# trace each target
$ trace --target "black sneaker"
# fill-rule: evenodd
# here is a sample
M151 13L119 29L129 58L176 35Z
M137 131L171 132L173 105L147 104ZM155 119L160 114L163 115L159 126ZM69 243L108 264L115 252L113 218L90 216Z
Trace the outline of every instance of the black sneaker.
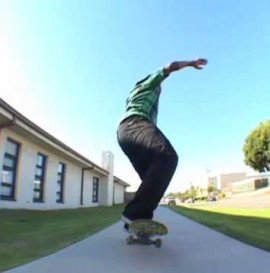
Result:
M129 224L125 223L123 227L124 231L129 232Z

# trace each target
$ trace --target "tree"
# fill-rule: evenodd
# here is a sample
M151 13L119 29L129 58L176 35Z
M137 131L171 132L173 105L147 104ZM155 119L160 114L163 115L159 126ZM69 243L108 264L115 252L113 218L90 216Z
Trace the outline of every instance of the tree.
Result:
M253 169L261 172L270 170L270 120L259 124L248 136L245 141L245 143L243 149L245 157L244 161L248 165L252 167Z
M196 188L192 185L189 190L189 196L193 199L195 199L197 194Z
M210 185L209 185L207 189L208 193L212 193L215 189L214 186Z

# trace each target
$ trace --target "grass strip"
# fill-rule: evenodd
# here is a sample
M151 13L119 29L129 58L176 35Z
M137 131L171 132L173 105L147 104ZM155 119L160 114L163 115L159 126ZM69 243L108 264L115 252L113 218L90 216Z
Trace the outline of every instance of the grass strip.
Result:
M123 208L123 204L110 207L100 207L77 209L42 211L16 210L10 210L0 209L0 271L6 269L26 263L38 258L49 254L78 241L88 236L101 230L119 220Z
M170 206L171 209L179 213L205 225L218 231L222 233L230 236L244 242L268 251L270 251L270 209L247 209L229 208L207 207L200 207L188 206Z

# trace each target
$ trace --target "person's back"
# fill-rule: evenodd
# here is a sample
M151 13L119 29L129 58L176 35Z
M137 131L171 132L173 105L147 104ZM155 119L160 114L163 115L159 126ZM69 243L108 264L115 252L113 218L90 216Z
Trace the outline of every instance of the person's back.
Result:
M158 105L160 93L161 93L161 88L160 84L168 75L164 73L164 69L159 69L154 73L148 76L142 80L136 83L135 87L133 88L128 97L126 103L126 110L125 114L124 119L134 115L139 116L145 117L151 121L155 124L157 124Z

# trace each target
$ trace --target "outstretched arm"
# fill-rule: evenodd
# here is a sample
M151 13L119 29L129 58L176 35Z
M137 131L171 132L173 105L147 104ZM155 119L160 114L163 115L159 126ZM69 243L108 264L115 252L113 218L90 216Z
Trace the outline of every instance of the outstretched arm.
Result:
M207 60L205 59L195 59L197 60L187 61L179 61L173 62L164 67L164 70L165 74L169 75L172 72L177 71L183 68L188 67L193 67L196 69L202 69L202 66L207 64Z
M144 79L136 83L136 85L142 84L153 85L158 85L172 72L177 71L183 68L188 67L193 67L197 69L202 69L201 65L202 66L207 64L207 60L205 59L195 59L197 60L187 61L176 61L169 64L162 69L157 70L156 72L148 76Z

